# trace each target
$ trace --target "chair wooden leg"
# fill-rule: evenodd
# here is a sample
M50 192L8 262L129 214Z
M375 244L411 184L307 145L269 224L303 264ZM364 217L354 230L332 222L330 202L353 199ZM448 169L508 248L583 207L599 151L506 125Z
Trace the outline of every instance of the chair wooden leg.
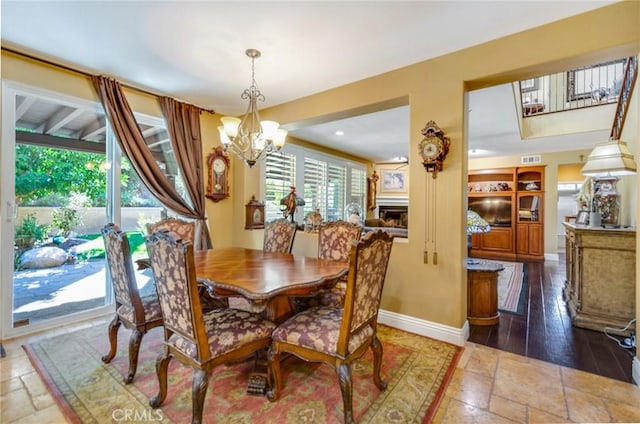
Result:
M387 381L382 380L380 370L381 372L381 367L383 355L383 347L376 334L373 339L371 347L373 354L374 361L373 374L374 383L380 391L384 391L387 386Z
M101 358L104 363L109 363L115 356L117 349L117 336L118 332L121 322L117 313L113 320L109 323L108 333L110 345L110 349L109 353Z
M157 408L162 405L166 397L167 393L167 372L169 363L172 357L168 352L164 352L156 361L156 371L158 379L159 386L159 390L157 395L151 399L149 404L153 408Z
M267 390L267 398L273 402L277 400L279 396L281 388L280 354L280 351L274 351L272 346L268 352L268 373L269 387Z
M352 407L352 384L351 369L350 364L342 363L338 366L337 371L343 400L344 418L345 424L349 424L354 423Z
M136 329L134 329L130 337L129 342L129 368L128 375L125 377L124 382L126 384L130 384L133 380L136 373L140 346L144 333L143 333Z
M194 378L192 386L192 424L200 424L202 421L204 402L211 374L211 370L197 369L199 370L195 370Z

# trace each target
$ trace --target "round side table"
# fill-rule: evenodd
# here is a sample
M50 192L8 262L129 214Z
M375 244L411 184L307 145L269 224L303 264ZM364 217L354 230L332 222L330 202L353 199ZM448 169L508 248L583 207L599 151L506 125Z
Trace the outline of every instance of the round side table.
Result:
M494 262L476 259L470 259L466 266L467 270L468 280L467 313L469 323L473 325L480 325L485 326L498 324L499 320L497 283L498 279L498 272L504 269L502 265Z

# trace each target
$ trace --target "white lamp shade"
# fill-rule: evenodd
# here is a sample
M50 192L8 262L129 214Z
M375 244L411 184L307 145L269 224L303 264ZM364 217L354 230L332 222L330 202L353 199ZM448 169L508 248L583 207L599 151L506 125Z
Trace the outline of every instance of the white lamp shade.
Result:
M228 138L235 138L238 133L238 129L241 122L241 119L233 117L222 117L221 120L224 126L224 130Z
M229 145L231 142L225 131L225 130L224 126L217 126L218 129L221 143L225 146Z
M631 175L635 174L637 167L633 156L628 149L626 143L618 140L613 140L608 142L599 144L594 147L581 171L583 175L592 177L606 175L616 176Z
M261 123L262 133L263 137L268 140L272 140L275 138L279 125L279 123L274 121L262 121Z
M273 137L273 142L274 146L278 149L280 149L284 146L288 132L287 130L279 128L276 132L276 134L274 138Z

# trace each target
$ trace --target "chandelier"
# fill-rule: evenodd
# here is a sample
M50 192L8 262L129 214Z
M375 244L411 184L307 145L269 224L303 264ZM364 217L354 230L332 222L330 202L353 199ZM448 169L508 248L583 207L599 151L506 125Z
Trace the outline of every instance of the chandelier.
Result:
M242 119L234 117L221 117L223 125L218 127L221 142L226 150L232 151L238 156L251 168L265 153L280 149L284 146L287 133L287 130L279 128L279 123L272 121L260 121L257 105L257 101L265 101L265 96L261 93L256 84L254 66L255 59L260 57L261 53L255 49L249 49L244 53L251 58L252 66L252 85L242 93L241 98L250 100L247 110Z

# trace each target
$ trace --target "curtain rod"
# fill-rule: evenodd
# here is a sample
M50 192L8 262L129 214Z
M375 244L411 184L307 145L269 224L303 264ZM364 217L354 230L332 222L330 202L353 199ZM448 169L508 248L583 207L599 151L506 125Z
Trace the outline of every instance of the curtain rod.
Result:
M49 65L79 74L87 77L91 77L95 75L86 71L83 71L64 64L57 63L51 60L46 59L11 48L2 46L1 50L15 54L23 57ZM161 97L166 96L137 87L119 82L121 86L149 95L156 97ZM213 109L207 109L196 105L199 108L204 111L214 114L216 113Z

